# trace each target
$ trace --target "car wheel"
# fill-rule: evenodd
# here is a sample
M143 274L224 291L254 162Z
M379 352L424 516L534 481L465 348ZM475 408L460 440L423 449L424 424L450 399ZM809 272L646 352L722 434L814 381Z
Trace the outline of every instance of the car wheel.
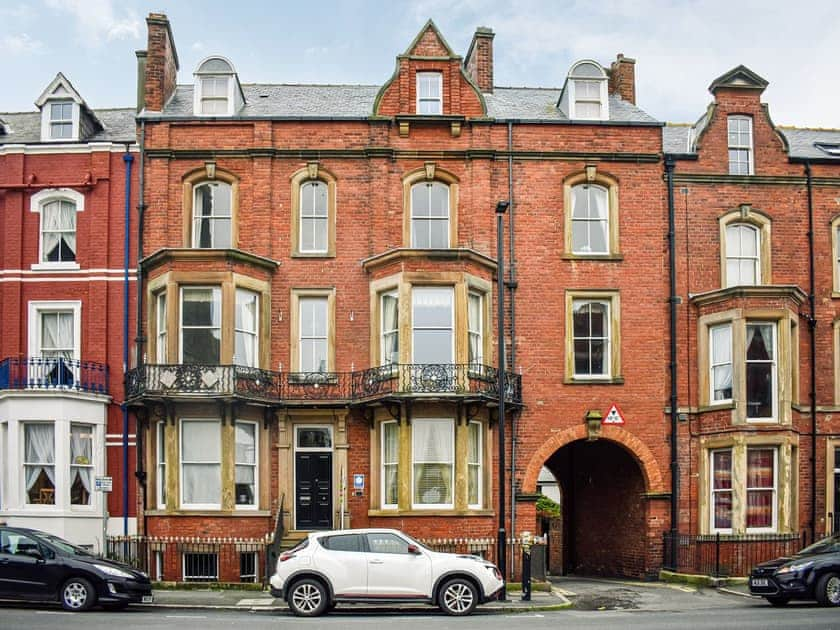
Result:
M287 601L291 610L296 616L311 617L317 616L325 612L328 604L326 588L318 581L313 579L302 579L294 584L289 592Z
M78 577L73 577L65 582L60 591L62 607L66 610L77 612L85 611L95 604L96 598L96 593L90 582L84 578Z
M438 601L439 607L446 613L450 615L460 616L469 614L473 611L477 604L478 595L475 586L468 580L461 578L455 578L445 583L439 592Z
M790 599L786 597L766 597L767 601L774 607L779 607L787 605Z
M816 598L819 603L824 606L840 606L840 575L833 573L827 573L818 580L815 591Z

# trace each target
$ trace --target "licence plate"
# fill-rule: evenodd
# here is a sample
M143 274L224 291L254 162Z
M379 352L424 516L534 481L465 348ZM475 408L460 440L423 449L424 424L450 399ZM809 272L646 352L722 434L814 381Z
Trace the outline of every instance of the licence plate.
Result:
M142 596L142 603L147 604L153 603L153 595L144 595L146 596Z
M769 586L769 581L765 578L754 578L750 580L750 585L754 587L765 587Z

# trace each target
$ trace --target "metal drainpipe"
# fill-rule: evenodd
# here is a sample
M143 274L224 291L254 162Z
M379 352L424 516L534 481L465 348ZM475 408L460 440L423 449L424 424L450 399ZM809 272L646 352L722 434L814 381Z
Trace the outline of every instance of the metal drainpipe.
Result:
M515 303L514 299L515 279L514 234L513 166L512 145L513 123L508 120L508 198L509 206L508 210L509 228L509 275L508 288L510 296L511 315L510 320L511 336L510 359L511 371L515 371ZM517 425L516 421L517 415L515 410L510 414L511 420L511 473L510 478L511 504L511 521L510 534L515 538L516 506L515 493ZM510 566L514 567L514 547L511 545L511 559Z
M129 426L128 409L125 402L126 392L126 378L129 355L129 344L128 340L129 328L129 294L130 242L131 176L134 157L129 150L129 145L126 145L126 151L123 157L125 168L125 203L124 250L124 290L123 313L123 401L121 405L123 424L122 438L123 456L123 486L122 490L123 528L123 535L128 536L128 508L129 504L128 495L129 484L128 465L128 434Z
M810 389L809 393L811 414L811 453L810 466L811 478L810 527L811 541L815 541L816 525L816 489L817 423L816 358L816 332L815 291L815 260L814 247L813 184L810 164L807 160L804 166L807 186L808 220L809 272L809 314L808 319L809 335Z
M135 350L135 367L139 367L142 359L142 317L143 289L142 284L143 274L140 267L140 261L143 256L143 241L145 204L144 200L145 190L145 120L140 120L140 132L138 186L138 219L136 289L136 327ZM141 447L143 443L138 441L136 453L138 480L143 487L143 533L148 532L145 524L147 503L145 478L143 474L143 460L144 454ZM140 430L139 422L136 431L139 435Z
M675 161L672 155L665 155L665 173L667 185L668 207L669 291L669 336L670 408L671 430L670 442L671 458L671 506L670 515L671 525L670 532L671 536L670 559L671 567L676 569L677 555L676 539L678 532L679 469L678 464L678 441L677 437L678 419L677 360L677 306L678 300L676 282L675 221L674 186L673 178L675 166Z

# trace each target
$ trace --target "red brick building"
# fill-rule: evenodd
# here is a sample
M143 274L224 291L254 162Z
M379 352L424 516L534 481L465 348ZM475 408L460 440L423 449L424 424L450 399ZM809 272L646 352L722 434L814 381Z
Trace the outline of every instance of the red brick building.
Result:
M139 150L135 140L134 109L93 110L60 72L35 101L37 111L0 114L0 305L4 329L0 341L0 519L9 524L40 528L100 550L102 545L105 508L110 516L106 528L111 534L136 532L134 463L136 459L134 421L123 407L123 367L127 359L123 330L129 321L134 328L136 277L136 224L126 223L127 212L137 205L137 168L131 169ZM95 478L110 475L114 486L103 506L103 493L95 489Z
M683 531L702 534L807 533L809 538L839 529L835 516L840 505L840 426L836 419L840 365L838 358L838 186L840 179L840 131L776 127L760 97L768 82L741 65L711 83L713 102L695 125L665 127L663 140L673 181L673 207L676 224L678 327L680 465L681 469L680 524Z
M127 374L128 396L140 425L140 531L153 535L258 537L274 531L278 518L286 532L373 525L395 526L421 537L495 537L499 523L498 394L506 401L505 527L509 535L539 528L535 505L540 471L550 469L562 492L562 522L553 524L554 571L647 576L663 566L663 534L743 533L826 531L837 504L837 427L830 417L840 393L840 340L832 301L840 292L835 195L840 132L774 128L759 98L766 82L741 66L712 83L715 102L695 126L663 125L637 107L633 60L619 55L609 68L587 59L573 65L560 89L508 88L493 85L493 31L479 27L465 58L455 53L430 21L397 59L394 76L375 86L243 84L230 60L215 55L199 63L189 84L177 84L177 50L166 16L151 14L147 50L140 55L142 172L141 284L136 367ZM498 304L496 212L504 200L503 335L494 316ZM505 343L507 388L497 385L499 336ZM191 573L187 557L162 569L171 580Z

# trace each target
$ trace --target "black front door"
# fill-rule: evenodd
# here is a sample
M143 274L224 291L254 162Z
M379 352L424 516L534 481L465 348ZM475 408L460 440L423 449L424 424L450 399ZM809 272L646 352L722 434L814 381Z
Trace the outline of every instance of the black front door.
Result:
M296 492L295 504L296 512L296 529L301 530L328 529L332 528L332 452L297 452L295 466Z

